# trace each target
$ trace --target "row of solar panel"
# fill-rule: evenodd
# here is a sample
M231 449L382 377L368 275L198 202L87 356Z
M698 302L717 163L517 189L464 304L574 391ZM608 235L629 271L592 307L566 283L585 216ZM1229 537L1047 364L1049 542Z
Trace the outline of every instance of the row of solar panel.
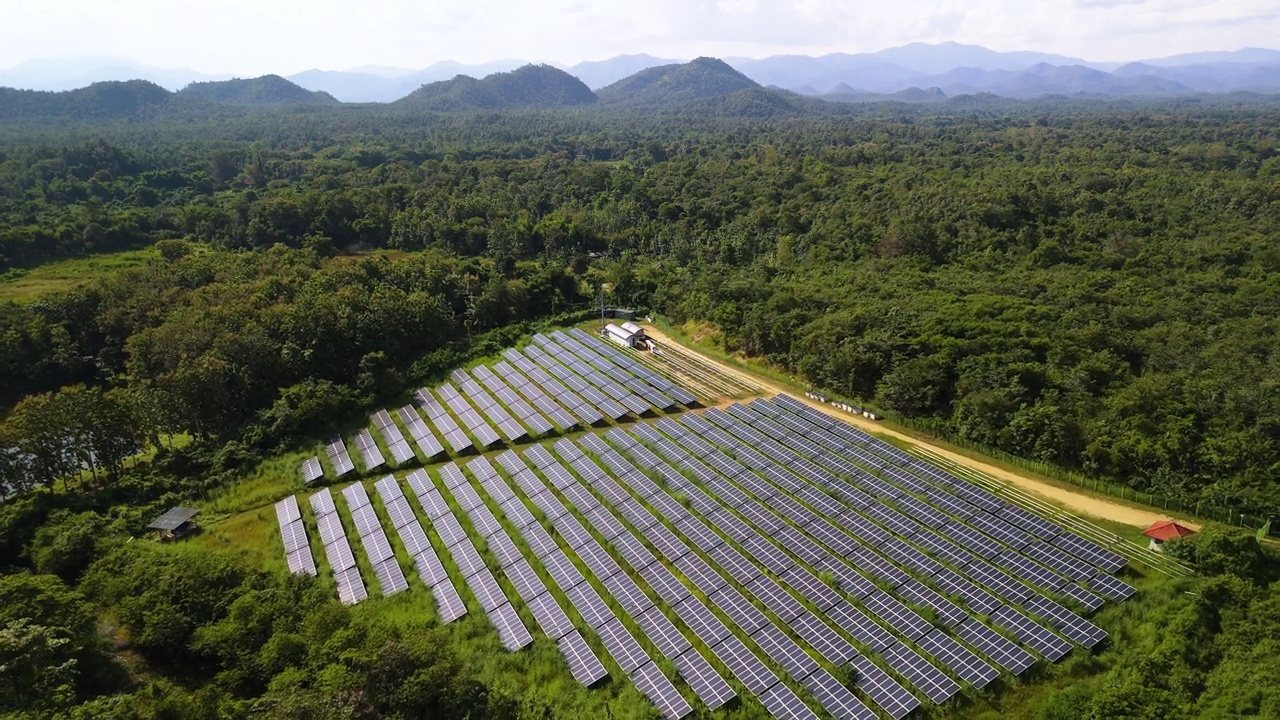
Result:
M762 562L757 568L666 492L647 479L596 438L586 438L582 444L603 458L615 471L624 470L627 483L676 530L657 524L644 531L645 537L699 589L708 594L725 615L788 674L803 684L821 668L780 626L772 623L724 579L730 576L826 660L836 666L860 656L835 628L783 587L803 583L802 575L774 562L783 586L761 571L770 567ZM741 643L718 619L689 620L702 626L710 643L725 643L723 662L743 664L746 677L755 679L754 693L766 693L772 685L772 677L755 668ZM627 433L617 430L606 435L642 466L662 475L670 492L701 491ZM886 693L869 692L867 696L897 718L919 705L910 692L887 676L868 671L862 675L868 684L874 679ZM833 714L843 712L874 717L846 688L842 694L819 673L811 683L822 691L824 709ZM689 550L691 544L722 569L718 574L703 559ZM876 626L850 606L848 618L860 617L861 625ZM688 537L687 545L676 535ZM637 436L646 430L636 427Z
M317 571L308 541L301 513L295 496L289 496L275 504L275 508L287 564L291 573L316 576Z
M1070 638L1087 647L1091 647L1105 637L1105 633L1096 626L1049 599L1038 595L1034 596L1036 605L1029 604L1033 594L1024 587L1007 585L1007 576L989 574L997 571L976 564L965 569L985 583L992 586L1000 584L1005 592L1015 592L1020 598L1016 602L1032 607ZM926 574L940 577L940 568L906 544L894 538L883 538L879 541L883 550L896 561ZM1050 633L1045 633L1035 639L1035 647L1052 659L1056 659L1066 652L1069 646L1052 638ZM984 595L979 595L982 606L974 609L979 612L989 612L996 604L995 599ZM953 588L957 586L954 580L944 584ZM895 584L903 582L905 575L894 580ZM965 593L967 599L974 599L974 593ZM920 541L928 536L923 534L913 540ZM1011 623L1017 618L1007 618Z
M1092 646L1105 637L1105 633L1094 625L1049 599L1036 594L1023 605L1047 620L1062 631L1064 635L1087 647ZM911 551L905 544L892 538L885 540L889 555L905 565L911 565L909 557L901 553ZM1065 652L1063 643L1052 641L1045 632L1043 637L1037 638L1035 642L1042 646L1048 656L1053 657L1057 653ZM1006 625L1013 625L1021 622L1016 617L1006 616ZM978 610L984 612L990 610L989 606ZM921 565L916 564L917 569L921 569Z
M325 488L310 496L310 501L330 569L333 573L340 601L346 604L355 604L367 598L367 591L362 580L329 488Z

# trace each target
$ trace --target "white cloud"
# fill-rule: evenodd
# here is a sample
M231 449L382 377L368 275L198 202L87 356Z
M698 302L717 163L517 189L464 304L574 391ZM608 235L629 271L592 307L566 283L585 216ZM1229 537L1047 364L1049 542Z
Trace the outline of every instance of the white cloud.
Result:
M0 68L35 58L99 55L127 57L152 65L244 74L289 73L312 67L339 69L369 64L420 67L445 58L473 62L505 58L573 62L635 52L686 58L698 55L757 56L786 53L865 52L914 41L975 43L999 50L1033 49L1101 60L1127 60L1201 50L1230 50L1245 46L1275 46L1280 35L1280 9L1273 0L900 0L893 2L826 0L549 0L534 3L518 0L363 0L112 0L7 0L0 32Z

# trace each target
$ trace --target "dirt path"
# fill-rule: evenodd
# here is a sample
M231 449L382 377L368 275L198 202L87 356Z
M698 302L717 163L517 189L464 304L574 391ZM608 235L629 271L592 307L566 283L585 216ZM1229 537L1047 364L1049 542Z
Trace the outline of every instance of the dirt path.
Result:
M1128 506L1114 501L1090 496L1027 477L949 450L921 439L890 429L879 423L835 409L828 405L811 400L791 390L782 387L764 377L746 373L702 353L696 349L678 342L647 324L644 331L659 342L678 346L713 364L723 372L750 383L762 386L771 394L786 393L824 413L864 430L894 437L914 444L955 462L1015 486L1031 494L1085 515L1138 527L1145 527L1159 520L1169 520L1170 516ZM1197 524L1179 518L1178 523L1194 529L1200 528Z

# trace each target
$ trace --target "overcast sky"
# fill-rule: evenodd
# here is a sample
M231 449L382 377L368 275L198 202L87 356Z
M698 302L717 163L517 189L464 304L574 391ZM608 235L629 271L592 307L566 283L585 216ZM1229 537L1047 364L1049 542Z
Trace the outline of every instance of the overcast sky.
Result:
M183 67L210 73L287 74L311 68L346 69L366 64L418 68L446 59L473 62L510 58L571 63L627 53L643 53L680 59L701 55L761 57L788 53L867 52L916 41L973 43L999 50L1040 50L1100 61L1123 61L1195 51L1280 46L1280 0L69 0L67 0L0 0L0 68L37 58L115 56L163 67Z

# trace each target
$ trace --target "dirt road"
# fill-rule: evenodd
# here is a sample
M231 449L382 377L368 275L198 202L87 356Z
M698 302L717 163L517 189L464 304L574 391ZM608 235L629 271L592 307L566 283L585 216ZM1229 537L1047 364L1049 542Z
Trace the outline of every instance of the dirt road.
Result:
M1145 527L1159 520L1169 519L1170 516L1128 506L1115 501L1090 496L1033 479L952 451L920 439L890 429L879 423L838 410L828 405L810 400L763 377L746 373L702 353L690 346L677 342L651 326L645 325L645 332L659 342L678 346L717 366L722 372L764 387L771 394L786 393L835 418L865 430L901 439L926 449L950 460L1015 486L1031 494L1084 515L1138 527ZM1197 530L1197 524L1179 518L1178 523Z

